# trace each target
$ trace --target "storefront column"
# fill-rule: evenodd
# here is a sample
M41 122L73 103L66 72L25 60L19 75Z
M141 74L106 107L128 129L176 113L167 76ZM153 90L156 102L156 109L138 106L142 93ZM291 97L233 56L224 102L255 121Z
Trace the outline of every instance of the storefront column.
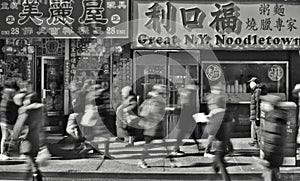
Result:
M68 115L70 111L69 102L69 92L70 74L70 51L69 53L70 47L70 43L69 39L67 39L65 40L65 44L64 67L64 115Z

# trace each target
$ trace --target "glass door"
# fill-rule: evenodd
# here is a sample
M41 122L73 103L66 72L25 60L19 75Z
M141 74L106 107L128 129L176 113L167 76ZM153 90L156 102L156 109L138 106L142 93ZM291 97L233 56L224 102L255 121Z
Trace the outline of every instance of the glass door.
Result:
M168 55L168 79L170 83L171 81L170 90L170 104L175 105L177 104L178 98L178 89L183 88L187 85L195 85L196 89L193 96L196 97L192 100L196 100L193 103L197 109L198 111L199 109L199 87L198 89L199 81L199 66L198 62L200 59L200 52L198 51L187 51L183 52L169 52Z
M200 59L200 51L188 51L184 52L175 50L175 51L170 50L168 51L158 50L154 51L148 50L137 50L134 54L134 88L138 96L140 96L140 101L142 101L146 98L149 91L151 90L153 85L158 84L165 84L168 89L169 97L168 103L171 105L177 105L177 96L178 89L184 87L191 84L195 85L199 85L199 66L198 62ZM196 95L195 104L199 104L199 94Z
M152 89L153 85L158 84L163 84L167 86L167 99L168 107L176 107L178 103L179 94L178 89L183 88L187 85L196 85L196 89L194 92L194 101L193 103L199 111L199 66L198 62L200 59L200 51L190 51L168 50L136 50L134 53L134 89L139 99L139 102L142 103L147 97L148 92ZM167 116L166 128L166 132L169 133L173 130L177 123L179 116L171 112Z
M136 50L135 55L134 68L135 66L134 75L134 88L137 95L140 103L144 101L147 97L147 95L155 84L162 84L166 85L166 74L167 70L166 61L166 53L156 53L153 51L137 51Z
M63 58L53 57L42 57L41 69L41 75L42 78L41 83L41 88L42 98L45 103L47 112L47 116L58 116L63 115L63 108L64 98L63 93L64 87L63 68L63 64L64 60Z

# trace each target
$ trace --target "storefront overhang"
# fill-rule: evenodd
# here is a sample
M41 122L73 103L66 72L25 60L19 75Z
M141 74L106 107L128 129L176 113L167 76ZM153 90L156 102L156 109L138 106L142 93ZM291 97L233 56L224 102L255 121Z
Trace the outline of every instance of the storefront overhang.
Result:
M116 0L112 1L106 0L39 0L3 0L0 4L0 26L0 38L20 37L29 38L27 37L58 38L62 38L66 39L73 38L88 38L92 37L111 38L128 38L128 9L129 7L128 0Z
M132 49L144 48L151 49L221 49L244 50L291 50L300 48L300 23L298 20L300 5L293 2L289 2L281 1L277 2L269 1L255 1L251 2L237 1L228 2L222 1L162 1L154 2L139 0L133 2L133 24Z

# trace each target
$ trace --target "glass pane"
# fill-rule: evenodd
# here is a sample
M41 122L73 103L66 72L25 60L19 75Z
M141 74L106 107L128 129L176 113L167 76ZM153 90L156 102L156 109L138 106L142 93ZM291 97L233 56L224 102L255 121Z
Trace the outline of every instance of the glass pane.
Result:
M59 115L62 113L63 107L63 67L62 60L52 59L47 59L45 60L44 69L44 87L46 95L46 102L48 115Z
M268 93L272 94L276 94L280 96L285 100L287 99L287 70L288 62L277 61L269 62L262 62L258 61L256 62L203 62L203 93L204 101L207 94L210 93L210 87L215 84L219 82L223 79L224 83L222 84L223 88L227 94L230 102L250 101L251 91L247 82L252 77L257 77L263 85L265 85Z
M135 58L136 68L135 73L135 77L134 81L136 94L140 97L140 102L142 102L147 96L148 92L152 89L153 85L158 84L166 84L166 65L167 61L166 54L153 53L155 52L153 51L137 51L136 53L137 57Z

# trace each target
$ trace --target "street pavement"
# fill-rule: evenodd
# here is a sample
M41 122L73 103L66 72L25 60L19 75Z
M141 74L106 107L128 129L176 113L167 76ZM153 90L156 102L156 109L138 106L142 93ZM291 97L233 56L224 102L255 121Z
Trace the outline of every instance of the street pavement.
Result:
M63 159L58 157L54 157L48 161L47 165L41 168L44 177L46 181L54 180L72 181L121 180L179 180L222 180L220 174L216 174L210 166L214 158L203 158L203 151L199 152L192 140L187 139L185 145L181 148L186 154L182 156L175 157L176 161L182 165L178 168L171 168L169 159L166 158L167 153L161 141L155 141L152 146L149 157L146 161L150 167L146 169L138 168L137 165L144 142L136 142L133 147L126 147L125 143L117 142L112 142L110 150L114 160L103 160L102 155L90 154L89 158L77 159ZM248 145L249 138L236 138L232 140L235 150L232 156L227 156L226 160L228 164L227 168L232 180L263 180L262 174L265 167L259 165L255 157L259 157L259 150ZM0 180L22 180L25 172L25 165L23 160L14 159L7 161L0 161ZM293 181L300 180L300 167L294 166L283 166L281 172L284 180ZM173 145L175 140L167 140L168 145ZM201 140L204 147L206 144L206 139ZM103 149L102 144L99 149Z

